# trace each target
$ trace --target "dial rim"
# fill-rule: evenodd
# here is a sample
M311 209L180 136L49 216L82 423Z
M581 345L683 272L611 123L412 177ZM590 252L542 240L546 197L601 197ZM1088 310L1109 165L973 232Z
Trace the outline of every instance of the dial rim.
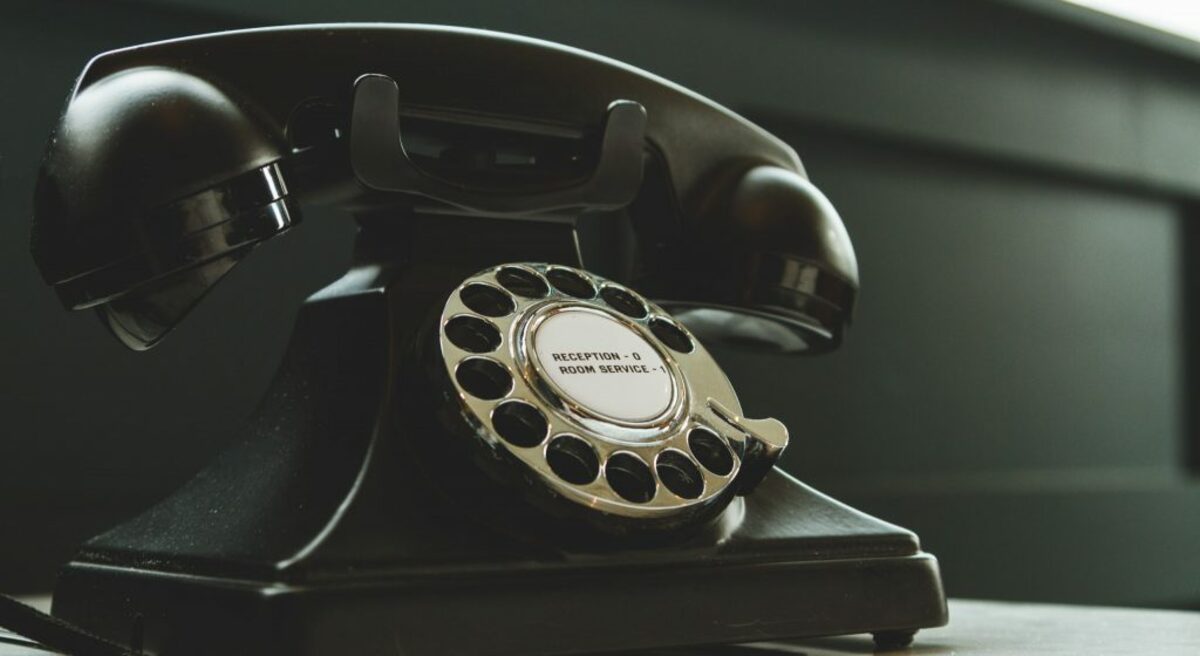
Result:
M616 517L639 520L698 517L723 508L732 497L742 462L744 436L714 414L711 405L714 400L740 414L740 405L727 378L697 339L660 307L630 289L582 270L558 265L519 263L488 268L462 282L448 298L439 320L439 342L443 365L464 421L476 443L524 472L519 478L550 491L551 496ZM560 312L581 310L596 313L614 321L645 342L662 359L671 379L671 400L660 414L644 421L631 421L604 415L580 403L549 378L532 345L539 326ZM466 359L486 357L505 366L514 381L506 394L498 399L480 399L463 388L456 380L456 369ZM526 446L501 438L494 422L496 407L515 400L532 405L545 417L547 428L541 439ZM599 463L596 477L585 483L566 481L546 461L549 447L562 437L581 440L592 449ZM614 490L608 479L610 461L618 454L631 454L648 466L654 485L647 501L631 501ZM466 315L475 315L495 326L501 335L500 345L488 353L471 352L454 344L447 336L447 323ZM685 457L700 477L700 493L690 498L677 495L661 482L656 466L665 451ZM503 290L512 299L513 311L501 316L474 313L461 299L461 290L482 284ZM693 453L687 437L699 427L717 436L733 463L726 472L715 472ZM545 278L547 271L567 272L587 282L596 292L585 298L560 290ZM522 295L503 286L513 270L545 280L545 294ZM668 323L687 339L687 350L672 349L654 334L652 323ZM633 316L608 304L604 290L617 290L628 310L630 297L646 311L641 317Z

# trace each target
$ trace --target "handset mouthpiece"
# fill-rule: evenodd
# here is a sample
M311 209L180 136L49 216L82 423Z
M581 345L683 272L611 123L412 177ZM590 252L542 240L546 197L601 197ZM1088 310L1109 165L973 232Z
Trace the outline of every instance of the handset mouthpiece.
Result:
M71 99L42 163L36 192L31 251L46 280L54 286L63 304L72 309L95 308L115 335L130 348L141 350L156 344L255 244L283 232L300 217L287 188L280 162L288 152L280 134L222 89L193 75L162 67L140 67L113 74L83 88Z

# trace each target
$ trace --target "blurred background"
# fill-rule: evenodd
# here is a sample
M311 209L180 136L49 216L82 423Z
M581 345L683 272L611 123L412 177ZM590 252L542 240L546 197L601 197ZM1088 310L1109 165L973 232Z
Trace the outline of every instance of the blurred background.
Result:
M140 355L122 349L88 314L67 314L42 283L27 252L33 178L50 128L88 57L107 49L194 33L282 23L359 20L443 23L511 31L596 51L663 75L733 108L795 145L814 180L840 209L858 249L864 287L854 328L845 349L826 358L784 359L718 351L751 415L785 419L794 435L784 468L835 497L915 531L941 560L949 594L959 597L1200 608L1200 409L1190 402L1200 381L1200 351L1190 337L1200 326L1200 44L1058 0L738 0L507 0L142 0L7 0L0 10L0 297L11 316L0 328L0 592L43 592L79 542L144 508L182 483L221 448L264 391L283 350L298 303L343 271L349 260L354 223L331 213L309 212L304 228L260 248L159 348ZM1200 27L1195 11L1182 4L1149 17L1166 29ZM1103 5L1146 10L1148 2L1099 2Z

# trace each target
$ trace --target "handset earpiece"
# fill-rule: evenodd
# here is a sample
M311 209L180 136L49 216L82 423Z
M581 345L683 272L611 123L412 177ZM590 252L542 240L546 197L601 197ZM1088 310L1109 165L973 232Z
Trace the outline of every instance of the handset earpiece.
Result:
M299 220L297 208L289 194L280 163L289 152L280 130L258 115L253 107L210 82L168 67L141 67L114 73L79 90L69 103L42 164L36 192L31 247L36 262L65 305L73 309L96 308L107 326L128 347L140 350L154 345L256 244L282 232Z
M705 264L689 269L691 294L685 299L664 304L703 339L786 353L824 352L838 347L852 319L859 284L857 260L844 224L829 199L800 173L772 164L751 167L714 195L722 200L708 209L696 242Z

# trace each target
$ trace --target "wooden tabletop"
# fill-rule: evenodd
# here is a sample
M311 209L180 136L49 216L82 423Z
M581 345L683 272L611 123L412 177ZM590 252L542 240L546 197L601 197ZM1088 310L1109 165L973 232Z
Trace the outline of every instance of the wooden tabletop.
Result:
M947 627L921 631L910 649L885 653L909 656L1090 656L1113 655L1158 656L1200 656L1200 612L1172 611L960 600L950 600L950 623ZM837 656L874 653L872 641L866 635L805 641L656 651L653 655L688 656ZM8 643L0 635L0 656L34 656L45 653ZM33 600L44 607L48 599Z
M963 600L950 600L950 623L946 627L921 631L910 649L886 653L913 656L953 655L960 656L1063 656L1124 655L1149 656L1200 656L1200 612L1173 611ZM806 641L794 644L755 645L746 654L803 654L807 656L834 656L875 653L870 639L866 635Z

